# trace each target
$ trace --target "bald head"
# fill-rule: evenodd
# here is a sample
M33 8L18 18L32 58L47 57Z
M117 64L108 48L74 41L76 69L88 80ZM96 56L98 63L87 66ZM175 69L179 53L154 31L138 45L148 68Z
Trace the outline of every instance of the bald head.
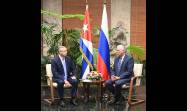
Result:
M65 57L67 54L67 48L64 46L59 46L58 49L60 56Z
M60 52L60 49L68 49L64 46L59 46L58 49Z

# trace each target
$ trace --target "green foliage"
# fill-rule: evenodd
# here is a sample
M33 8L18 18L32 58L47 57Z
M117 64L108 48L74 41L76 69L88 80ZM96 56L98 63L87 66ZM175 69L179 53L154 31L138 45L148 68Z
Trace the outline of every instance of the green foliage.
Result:
M93 51L94 63L97 63L98 49L94 48L93 48Z
M82 56L80 52L79 47L80 31L75 29L62 29L60 32L56 33L55 34L55 29L57 25L55 24L42 23L41 26L41 31L44 36L43 37L44 41L47 45L49 48L48 52L47 50L48 56L45 58L48 58L49 61L47 62L43 62L45 61L42 57L41 60L41 70L42 75L46 74L45 73L45 64L51 61L50 60L51 55L55 55L54 56L58 54L58 47L59 45L63 45L67 47L68 51L68 56L70 56L73 60L77 67L79 71L82 63ZM85 19L84 18L84 15L80 14L66 14L62 15L52 12L44 10L41 10L41 14L58 18L63 20L64 19L73 18L77 18L81 20ZM41 76L43 77L41 78L45 78L45 76Z
M142 47L134 45L129 45L126 49L127 53L131 55L131 57L132 55L135 60L135 62L139 62L138 63L142 61L143 60L145 55L144 50Z
M143 68L142 75L143 76L142 80L142 84L145 85L146 83L146 60L144 59L145 57L145 52L143 48L139 46L131 45L127 47L127 53L131 55L131 57L132 55L135 60L135 63L142 63L143 64Z
M96 36L99 36L100 32L100 27L98 26L94 26L92 30L92 34Z
M66 14L62 15L52 12L44 10L41 10L41 12L42 14L56 17L60 19L66 19L73 18L77 18L81 20L85 19L84 18L84 15L80 14Z
M46 46L49 46L48 54L51 55L57 55L58 50L58 46L62 43L60 41L62 37L62 34L60 33L54 33L55 29L54 28L58 25L52 24L43 23L41 26L41 30L42 34L44 34L43 38L45 43L48 45Z
M43 23L41 26L41 31L44 35L44 40L47 45L49 48L48 52L48 56L54 55L55 57L58 53L58 46L61 45L66 46L68 51L68 56L70 56L73 60L75 64L76 62L76 65L80 65L82 64L78 61L77 60L81 55L79 48L80 31L79 30L71 29L63 29L58 33L54 33L55 30L53 29L57 26L53 24L49 24Z
M41 56L41 65L44 65L50 63L50 61L48 56Z
M79 47L80 31L74 29L66 30L68 29L63 29L61 33L62 33L63 37L62 35L62 45L66 46L68 50L68 55L73 59L74 63L77 63L75 64L80 65L79 61L77 61L77 57L78 59L81 54Z

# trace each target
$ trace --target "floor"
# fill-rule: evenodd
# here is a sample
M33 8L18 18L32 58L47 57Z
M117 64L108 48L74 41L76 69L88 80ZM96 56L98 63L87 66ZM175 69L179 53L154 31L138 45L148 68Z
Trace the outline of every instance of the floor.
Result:
M41 103L41 111L146 111L146 102L143 103L132 107L127 110L126 104L124 101L122 104L118 105L108 105L104 100L103 102L97 101L93 98L87 103L84 103L82 98L78 100L79 105L77 106L73 106L68 102L71 100L67 99L66 100L66 107L63 108L61 107L56 103L54 105L50 105L43 101L43 98L47 98L45 97L49 96L49 89L45 88L42 88L41 94L42 98ZM146 90L145 86L142 86L137 88L137 94L139 98L142 98L146 100ZM94 90L90 92L92 92L91 95L93 95L95 91ZM65 92L68 93L68 91Z

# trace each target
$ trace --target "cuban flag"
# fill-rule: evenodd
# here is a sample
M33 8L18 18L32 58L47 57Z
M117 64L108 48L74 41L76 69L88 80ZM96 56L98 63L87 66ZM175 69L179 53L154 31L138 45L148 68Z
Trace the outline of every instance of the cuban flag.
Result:
M104 4L103 9L102 21L101 25L100 36L98 50L97 68L98 72L99 72L103 75L100 76L102 76L104 80L108 80L110 78L109 74L110 76L110 56L109 43L108 28L108 22L107 17L106 4Z
M82 54L83 58L82 56L82 68L80 78L82 79L86 79L87 74L91 71L89 70L93 70L93 48L92 44L91 29L89 21L89 16L88 5L86 5L85 17L84 18L83 27L80 40L80 50Z

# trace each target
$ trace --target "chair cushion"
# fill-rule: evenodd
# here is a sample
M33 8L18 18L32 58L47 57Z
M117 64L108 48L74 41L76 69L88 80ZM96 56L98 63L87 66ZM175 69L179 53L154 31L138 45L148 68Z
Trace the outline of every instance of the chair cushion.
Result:
M64 83L64 88L69 88L73 86L69 85L71 86L68 85L65 85ZM53 82L53 87L57 87L57 83L55 82Z

